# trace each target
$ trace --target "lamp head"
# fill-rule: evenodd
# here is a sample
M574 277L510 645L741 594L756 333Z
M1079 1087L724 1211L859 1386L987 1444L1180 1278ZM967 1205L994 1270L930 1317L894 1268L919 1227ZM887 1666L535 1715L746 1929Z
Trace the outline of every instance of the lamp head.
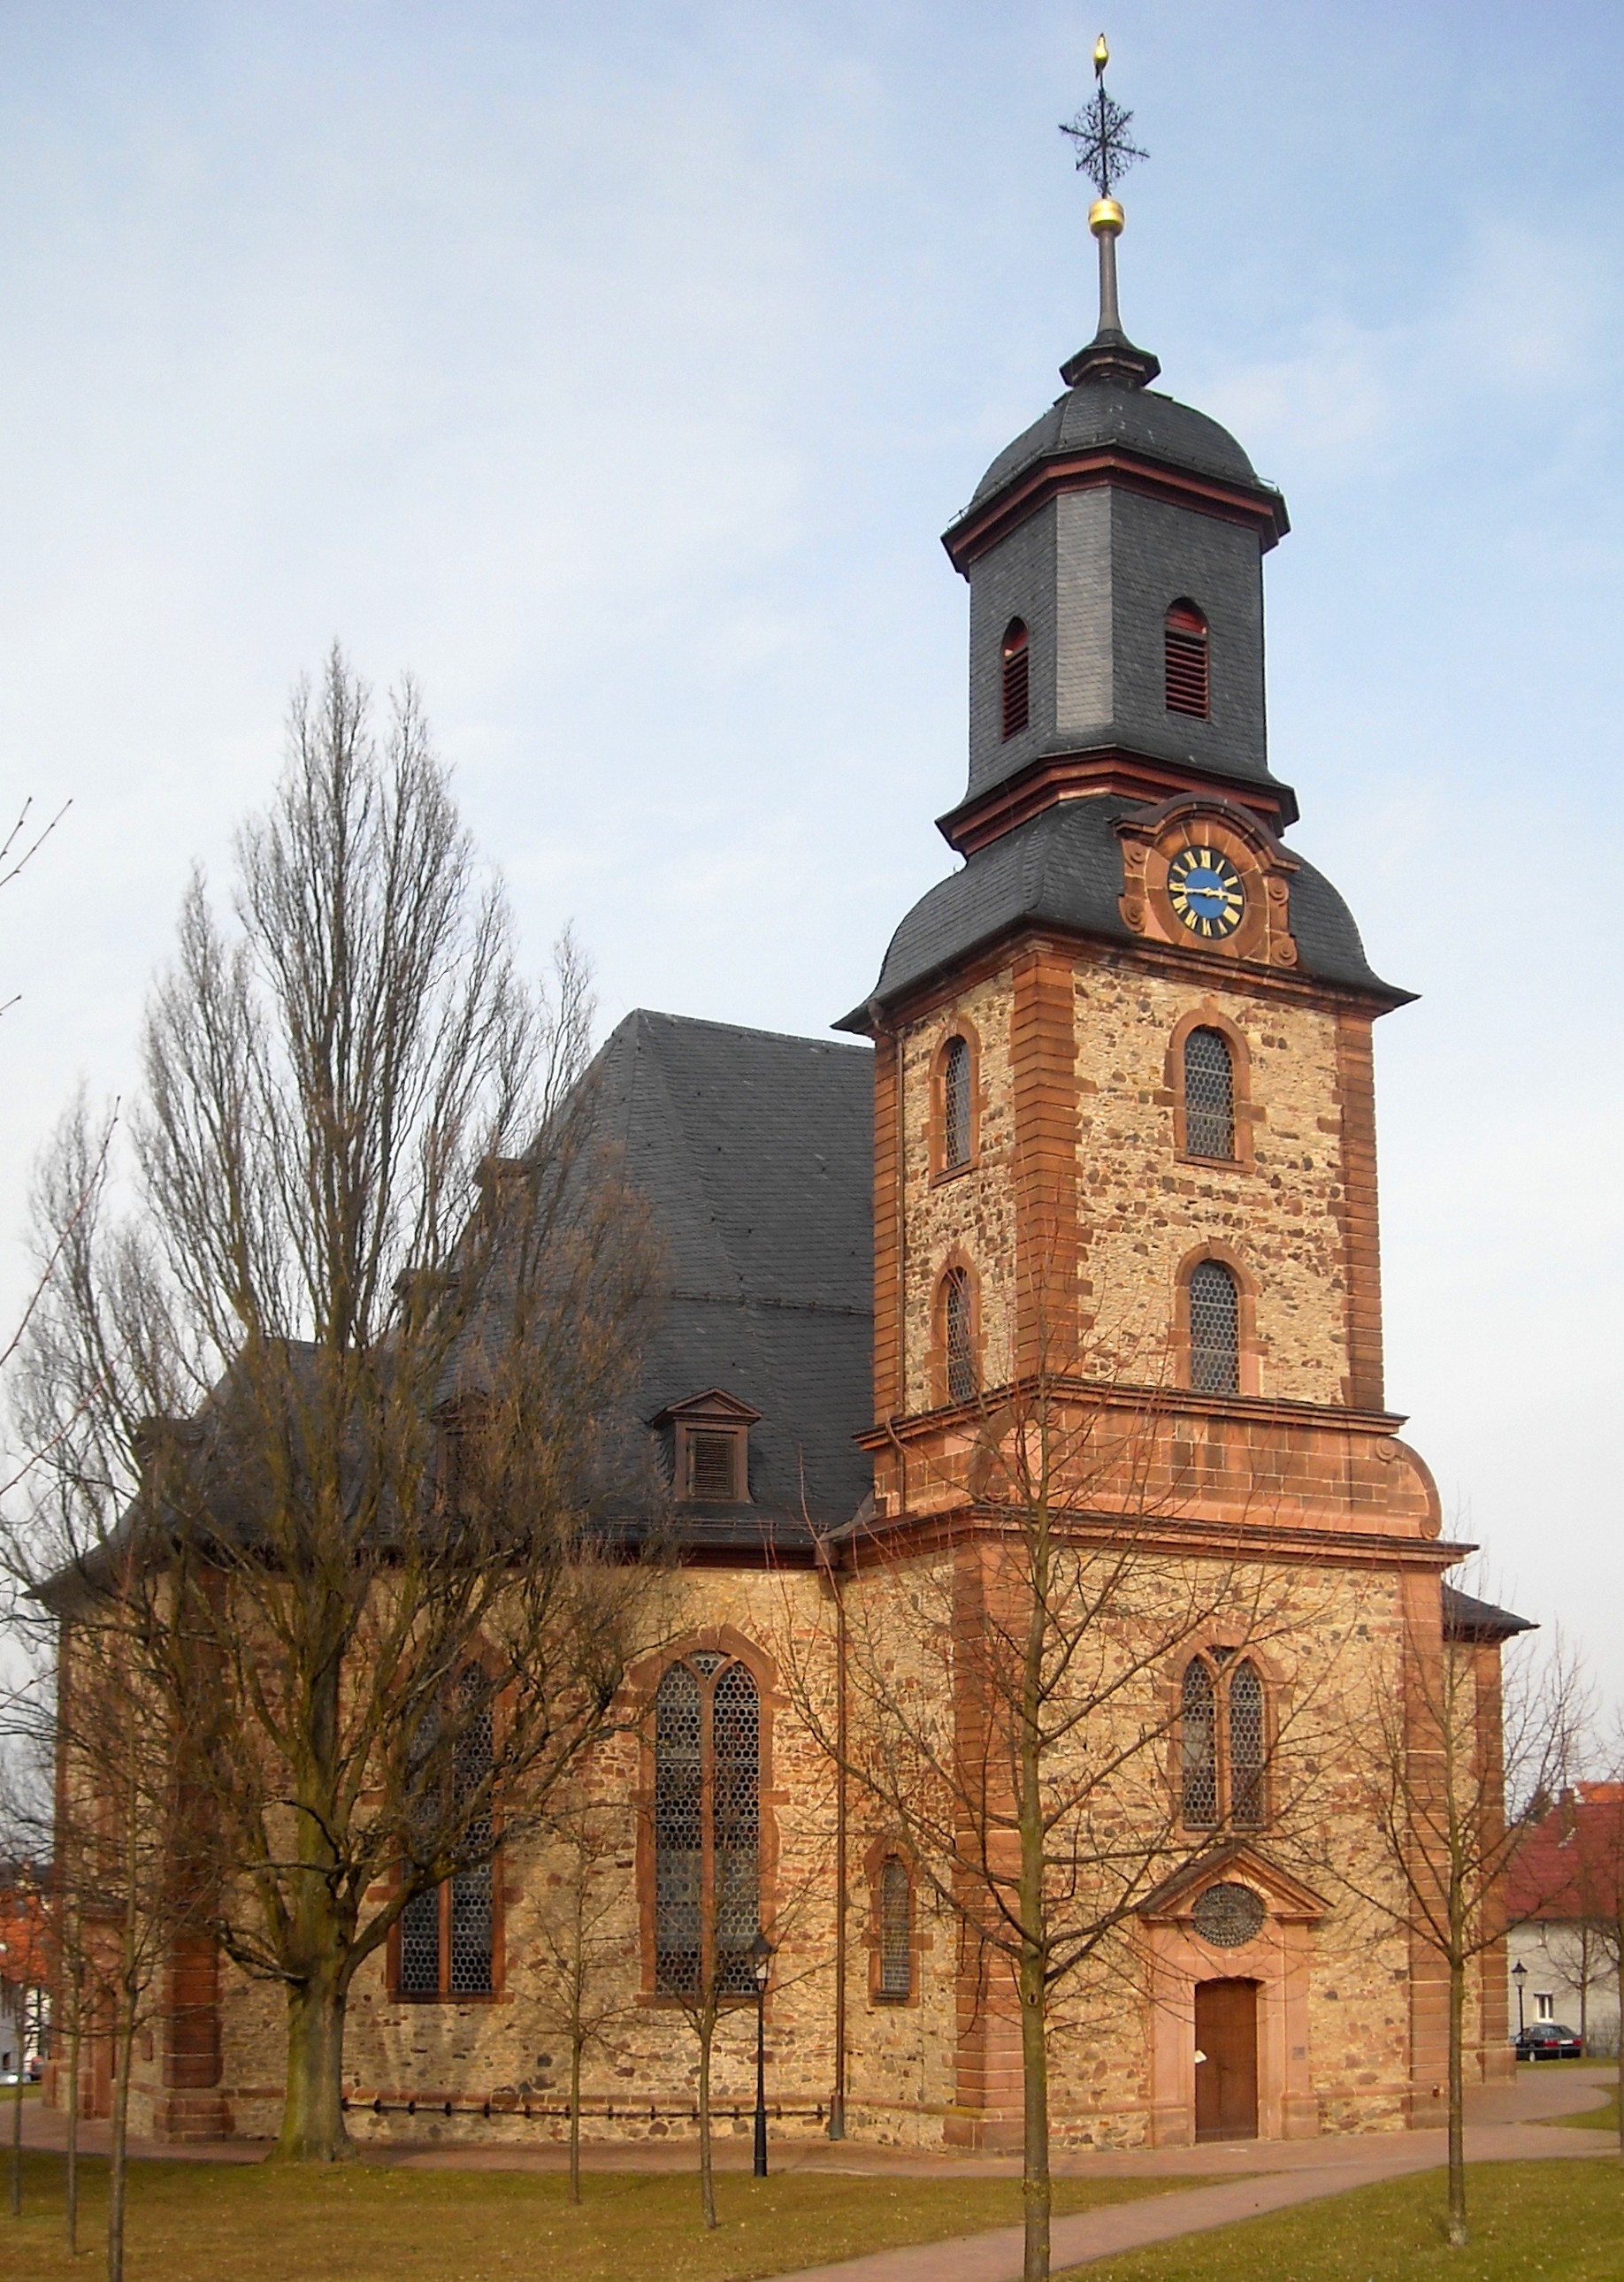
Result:
M774 1952L773 1946L759 1930L747 1951L753 1977L758 1990L765 1990Z

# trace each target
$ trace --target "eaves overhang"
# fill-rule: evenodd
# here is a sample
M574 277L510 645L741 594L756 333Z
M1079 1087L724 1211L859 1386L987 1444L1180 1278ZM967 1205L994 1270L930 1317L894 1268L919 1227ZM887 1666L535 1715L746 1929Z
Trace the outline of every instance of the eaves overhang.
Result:
M943 533L943 543L955 569L965 576L975 560L1050 500L1063 493L1113 486L1255 530L1263 553L1272 548L1291 528L1283 496L1270 485L1242 483L1181 468L1117 446L1052 454L1019 471L1005 487L967 508Z

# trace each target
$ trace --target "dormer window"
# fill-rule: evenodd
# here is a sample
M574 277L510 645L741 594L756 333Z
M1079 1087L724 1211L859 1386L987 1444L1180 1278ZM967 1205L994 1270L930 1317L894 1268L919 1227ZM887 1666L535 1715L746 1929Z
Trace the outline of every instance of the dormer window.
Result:
M1209 716L1208 632L1206 617L1188 599L1175 602L1166 614L1164 638L1165 659L1165 702L1168 711L1205 719Z
M762 1414L724 1390L713 1389L666 1407L649 1422L657 1429L669 1429L672 1438L669 1452L673 1494L680 1504L696 1507L736 1505L750 1502L749 1434Z
M1019 617L1011 621L1004 634L1001 648L1001 686L1002 737L1006 741L1028 727L1030 719L1030 639L1026 625Z

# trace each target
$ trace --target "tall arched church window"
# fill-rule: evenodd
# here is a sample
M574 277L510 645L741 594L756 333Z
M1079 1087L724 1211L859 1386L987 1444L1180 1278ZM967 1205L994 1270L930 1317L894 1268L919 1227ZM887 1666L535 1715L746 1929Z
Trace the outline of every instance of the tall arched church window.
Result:
M655 1839L656 1986L664 1993L689 1996L752 1994L750 1949L760 1928L760 1702L755 1680L743 1664L714 1651L697 1651L666 1669L655 1698Z
M411 1898L400 1920L397 1988L403 1998L452 1998L490 1995L493 1988L493 1864L486 1859ZM460 1674L455 1692L451 1741L444 1766L425 1782L416 1818L428 1843L431 1832L443 1833L448 1824L470 1853L490 1847L493 1828L489 1793L493 1747L491 1683L482 1668L471 1663ZM440 1755L446 1723L439 1714L425 1719L420 1731L419 1763L431 1766Z
M1027 728L1030 719L1030 648L1028 628L1018 617L1011 621L1003 636L1001 647L1001 711L1002 736L1006 741Z
M1189 1275L1187 1291L1189 1330L1190 1385L1194 1391L1210 1393L1233 1393L1239 1390L1239 1293L1234 1272L1221 1261L1205 1259L1196 1263Z
M1234 1662L1235 1650L1217 1645L1191 1657L1181 1681L1179 1798L1180 1819L1187 1829L1210 1829L1225 1823L1236 1830L1259 1830L1266 1821L1267 1729L1265 1692L1262 1676L1250 1658Z
M907 2003L913 1996L912 1916L913 1911L912 1881L906 1865L897 1855L887 1856L881 1872L879 1897L879 1968L875 1996L883 2003Z
M1261 1828L1264 1819L1263 1787L1265 1755L1264 1701L1263 1682L1254 1665L1247 1659L1229 1673L1227 1688L1229 1777L1232 1818L1238 1828Z
M977 1381L974 1351L972 1294L969 1272L960 1265L949 1269L943 1280L941 1308L947 1399L957 1404L971 1401L975 1394Z
M1187 598L1174 603L1167 612L1164 629L1165 702L1168 711L1204 718L1209 715L1208 628L1204 616Z
M955 1035L947 1040L942 1061L942 1141L944 1170L955 1169L969 1163L972 1153L972 1070L969 1044L964 1036Z
M1219 1820L1214 1685L1210 1667L1198 1656L1185 1669L1181 1694L1181 1817L1186 1827L1193 1828L1214 1828Z
M1201 1026L1188 1032L1184 1045L1185 1149L1188 1155L1232 1160L1235 1153L1234 1072L1231 1044L1220 1030Z

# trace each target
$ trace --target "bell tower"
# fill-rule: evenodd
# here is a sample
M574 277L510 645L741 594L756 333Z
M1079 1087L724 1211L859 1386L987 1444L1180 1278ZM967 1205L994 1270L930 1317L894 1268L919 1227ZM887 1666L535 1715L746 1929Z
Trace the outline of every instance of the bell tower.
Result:
M1342 896L1286 837L1299 812L1268 751L1263 561L1289 529L1284 500L1223 426L1155 388L1159 364L1123 330L1116 270L1128 119L1097 80L1094 98L1068 129L1093 182L1100 303L1094 337L1061 369L1065 392L993 462L943 542L970 591L968 783L938 827L963 861L900 920L871 996L839 1026L872 1037L875 1050L874 1426L874 1529L896 1550L942 1545L972 1565L999 1525L979 1501L1012 1417L1103 1419L1140 1454L1131 1494L1166 1517L1169 1557L1248 1564L1302 1596L1302 1668L1325 1667L1356 1602L1388 1640L1443 1641L1441 1578L1464 1549L1442 1542L1436 1489L1385 1405L1371 1043L1374 1021L1410 997L1373 971ZM1401 2027L1406 1944L1394 1933L1369 1988L1397 2070L1379 2095L1395 2109L1438 2060L1436 2010L1429 1997ZM1309 2131L1333 2098L1335 2066L1315 2051L1283 1983L1272 1998L1278 2107L1269 2131ZM1009 2026L989 2017L964 2033L956 2094L972 2138L1011 2129ZM1193 2037L1169 2030L1151 2068L1156 2132L1182 2131L1193 2100ZM1227 1968L1146 1921L1145 1939L1172 1976L1161 2019L1183 2022L1193 1983ZM1078 1491L1067 1525L1120 1538L1137 1526L1120 1480ZM1309 1906L1256 1870L1280 1943ZM1396 1651L1370 1686L1407 1685Z

